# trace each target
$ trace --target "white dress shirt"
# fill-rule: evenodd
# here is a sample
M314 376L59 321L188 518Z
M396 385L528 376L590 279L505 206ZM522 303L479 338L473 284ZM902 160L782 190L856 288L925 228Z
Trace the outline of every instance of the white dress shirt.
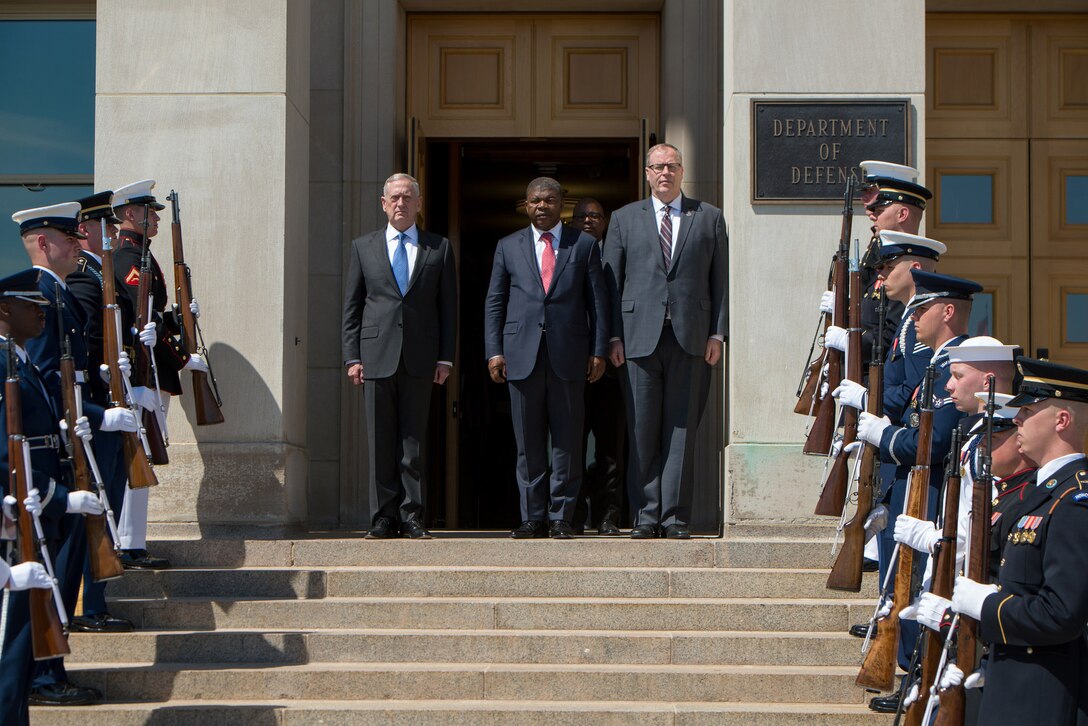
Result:
M546 232L550 232L552 236L552 244L553 252L557 253L560 241L562 229L562 222L556 224L556 226L549 230L538 230L535 226L531 226L534 242L534 247L538 266L538 270L542 270L542 258L545 244L542 240L542 235Z
M1076 453L1059 457L1039 467L1036 476L1036 486L1047 481L1060 469L1064 466L1076 460L1085 458L1085 453Z
M407 265L408 279L411 280L419 248L417 227L413 225L403 232L405 236L405 247L407 255ZM386 238L388 256L391 266L398 246L398 236L402 233L391 225L387 225Z
M675 241L680 223L680 209L682 205L682 194L678 194L669 204L671 221L670 256L675 248ZM653 195L651 198L658 229L658 234L659 238L664 209L666 204Z

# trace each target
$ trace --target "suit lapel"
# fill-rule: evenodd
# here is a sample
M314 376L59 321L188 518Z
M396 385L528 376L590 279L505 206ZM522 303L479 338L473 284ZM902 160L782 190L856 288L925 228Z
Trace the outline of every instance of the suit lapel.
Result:
M535 250L534 234L532 228L527 228L523 230L521 243L518 245L524 253L528 265L537 283L536 289L541 290L544 296L542 285L541 273Z
M571 254L572 248L579 234L576 231L563 226L561 230L560 242L556 257L556 263L551 282L551 286L547 293L549 296L556 287L558 279Z
M661 219L657 216L654 205L651 198L646 198L644 205L645 213L649 221L649 226L653 230L650 240L651 249L647 252L652 255L661 270L667 273L668 271L665 266L660 241L660 231Z
M674 236L674 242L671 260L672 268L675 268L677 261L681 254L689 232L693 222L695 211L694 207L687 198L681 195L680 200L680 225Z
M431 240L426 238L424 232L417 227L417 233L418 239L416 260L409 280L408 291L410 291L420 275L426 261L430 255L434 250Z

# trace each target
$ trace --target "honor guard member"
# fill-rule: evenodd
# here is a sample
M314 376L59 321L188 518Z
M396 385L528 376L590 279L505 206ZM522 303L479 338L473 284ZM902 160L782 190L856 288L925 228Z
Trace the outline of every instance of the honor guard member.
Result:
M45 326L44 307L48 305L39 288L40 270L29 269L0 280L0 345L5 351L0 357L0 375L6 380L9 373L6 345L14 345L21 404L23 433L30 446L31 470L28 482L33 488L21 506L39 515L47 547L52 554L57 552L66 514L100 514L103 510L98 498L89 492L69 491L62 474L59 417L43 378L24 348L27 341L41 334ZM0 623L3 640L0 646L0 724L29 724L28 702L34 665L29 612L29 597L23 592L16 592L10 587L2 592ZM18 506L10 489L10 463L8 455L7 401L0 395L0 437L6 445L0 446L0 485L5 493L4 508L5 524L14 519ZM47 228L68 232L75 229L75 212L47 208L46 216L23 218L24 230ZM62 684L48 693L47 703L87 703L102 696L93 689ZM33 579L14 583L19 590L25 585L52 587L37 567L23 565L19 572L37 571ZM8 565L18 551L9 539L4 544L4 559Z
M1085 625L1088 621L1088 584L1082 571L1088 558L1088 462L1083 451L1088 431L1088 371L1021 356L1017 364L1022 377L1016 396L1008 405L1020 407L1016 420L1020 451L1040 464L1034 483L1026 486L1020 515L1009 532L996 585L978 583L964 577L957 578L952 600L953 610L981 622L981 638L990 645L979 723L1088 725L1088 645L1085 638Z
M161 268L149 249L149 265L152 277L151 289L152 301L151 320L137 333L141 343L151 348L158 375L159 393L143 386L133 391L141 406L155 413L161 400L163 406L168 410L171 395L181 395L180 371L186 369L208 372L207 365L199 355L187 353L175 337L181 330L179 316L173 311L167 313L167 290ZM149 179L132 183L115 190L113 200L115 215L120 221L117 250L113 253L118 294L128 298L130 306L138 314L140 304L138 292L144 245L158 233L159 212L165 208L153 195L155 181ZM149 554L146 548L148 488L130 489L126 490L119 527L123 550L121 559L125 567L135 569L160 569L169 567L169 561ZM199 315L199 307L194 299L192 309L193 315Z
M879 291L884 282L878 277L877 266L882 258L880 233L885 231L918 234L927 201L932 198L932 193L925 187L917 183L918 170L912 167L881 161L867 160L859 164L864 185L860 196L871 224L872 239L861 261L863 299L861 303L862 333L862 361L868 361L877 335L883 337L884 349L889 350L902 320L905 300L888 299L884 331L876 331L880 324L879 305ZM838 326L830 326L825 333L825 345L845 353L848 345L848 330ZM832 313L834 304L834 292L826 291L821 301L821 312Z
M111 240L116 239L118 219L113 214L111 191L103 191L78 200L82 208L79 229L84 235L75 271L65 279L69 289L78 302L86 322L85 329L88 351L88 375L84 392L96 406L107 408L111 404L107 373L101 371L104 364L102 251L104 234ZM94 433L92 445L111 507L116 518L122 510L127 479L122 440L118 433L100 430ZM70 629L79 632L125 632L134 629L130 621L109 615L105 599L106 582L94 582L88 561L85 567L83 579L82 615L71 618ZM121 309L121 332L129 330L135 323L128 299L118 295L114 301ZM121 370L127 372L130 366L126 352L121 351Z

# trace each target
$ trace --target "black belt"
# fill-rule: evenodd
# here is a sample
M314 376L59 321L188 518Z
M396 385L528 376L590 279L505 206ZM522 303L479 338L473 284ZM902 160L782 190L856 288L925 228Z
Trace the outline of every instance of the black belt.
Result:
M29 445L29 450L50 449L59 450L61 447L61 441L59 436L54 434L32 437L24 437Z

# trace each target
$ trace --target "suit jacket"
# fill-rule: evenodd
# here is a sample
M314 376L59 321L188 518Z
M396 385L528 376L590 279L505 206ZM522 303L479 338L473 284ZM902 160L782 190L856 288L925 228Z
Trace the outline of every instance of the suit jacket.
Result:
M456 270L452 247L446 238L417 229L419 248L406 293L402 296L392 271L386 243L386 227L353 240L348 258L342 325L342 351L344 361L361 360L366 378L383 378L395 375L402 356L406 370L411 376L431 378L438 360L453 361L456 348L457 291Z
M714 335L728 336L727 293L728 279L727 236L723 215L719 209L707 203L681 196L680 225L675 235L670 268L666 271L658 234L660 222L650 198L629 204L612 214L604 257L606 278L611 293L613 335L622 339L627 357L643 357L653 353L660 337L667 305L670 311L673 331L681 347L691 355L704 356L708 338Z
M598 246L592 236L563 225L550 290L543 290L532 230L527 227L500 240L496 248L490 284L485 304L485 353L487 360L499 354L505 357L508 380L523 380L533 372L542 338L546 334L548 357L553 370L563 381L585 380L587 362L590 355L603 356L607 355L609 311Z

